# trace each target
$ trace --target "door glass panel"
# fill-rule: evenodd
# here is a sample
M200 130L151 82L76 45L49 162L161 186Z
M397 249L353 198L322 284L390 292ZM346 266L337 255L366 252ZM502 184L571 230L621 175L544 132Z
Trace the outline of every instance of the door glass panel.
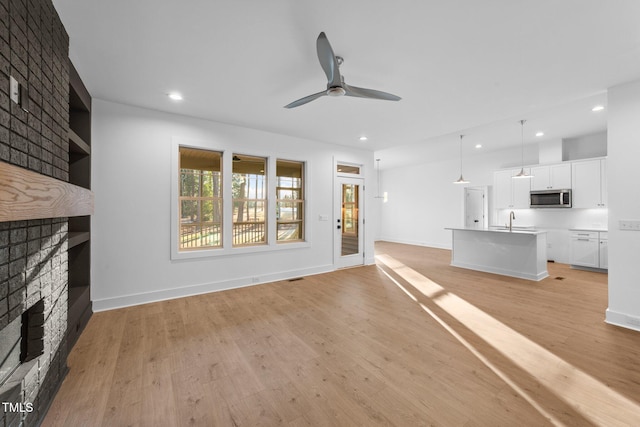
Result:
M342 228L341 251L341 256L351 255L359 253L359 235L358 222L359 214L358 210L359 204L358 196L359 186L352 184L342 184L342 212L341 216Z

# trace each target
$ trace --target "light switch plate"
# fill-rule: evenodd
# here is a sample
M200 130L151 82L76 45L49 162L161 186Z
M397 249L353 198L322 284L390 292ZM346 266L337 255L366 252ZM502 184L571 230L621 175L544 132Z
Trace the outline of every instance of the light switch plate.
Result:
M620 230L633 231L640 231L640 220L620 220L619 223L619 228Z
M17 80L12 76L10 76L10 96L11 100L17 104L19 104L20 98L20 86Z

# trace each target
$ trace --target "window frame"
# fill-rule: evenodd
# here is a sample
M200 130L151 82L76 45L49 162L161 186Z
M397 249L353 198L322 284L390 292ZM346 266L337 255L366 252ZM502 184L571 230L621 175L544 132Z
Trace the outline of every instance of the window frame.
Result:
M313 204L309 198L311 183L311 175L312 161L274 151L267 152L252 148L232 147L219 141L210 141L196 140L179 137L172 137L171 172L170 246L170 259L176 261L189 259L210 258L241 255L251 253L269 252L287 250L294 250L311 247L312 232L311 221ZM223 240L222 247L183 250L179 250L179 148L183 147L214 151L222 154L222 234ZM232 246L232 216L233 210L232 187L232 159L233 153L266 158L267 176L267 244L244 246ZM300 241L284 242L277 243L276 202L276 163L277 159L299 162L303 164L303 171L305 178L303 184L303 192L305 196L303 234L304 239Z
M307 221L306 212L306 207L307 203L306 198L306 162L302 161L292 160L285 158L276 158L275 183L275 197L276 219L275 224L276 230L276 243L280 245L285 245L305 241L306 235L306 225ZM282 162L297 163L301 165L301 175L300 179L301 183L300 187L280 187L279 185L277 168L280 161ZM279 217L278 210L280 207L280 203L287 203L285 202L301 204L301 219L297 220L283 220ZM300 223L299 229L302 237L294 240L278 240L278 228L280 224L287 224L290 223ZM279 190L298 190L300 194L301 198L288 200L278 198Z
M232 161L237 156L241 156L263 160L265 172L263 176L265 181L262 190L264 193L264 198L257 198L257 191L256 198L247 197L235 198L232 191L231 196L232 214L230 218L232 225L232 248L238 248L260 246L268 245L270 242L269 238L270 220L272 216L270 213L270 190L269 192L270 177L269 158L266 157L234 152L232 154ZM234 227L238 224L235 219L235 206L237 202L246 203L264 203L264 241L252 243L234 243L235 233ZM232 165L232 180L231 184L233 188L233 175L237 173L233 171L233 163ZM254 221L255 225L263 222ZM226 202L223 197L223 204ZM244 221L246 223L252 221ZM255 176L261 176L256 174Z
M198 149L182 145L179 146L178 177L180 184L178 184L178 219L179 223L178 230L179 235L178 242L179 246L178 251L182 252L202 250L215 250L223 247L224 231L223 225L224 223L224 216L222 211L224 200L224 188L222 164L223 153L219 151ZM200 178L199 189L199 196L184 196L182 193L182 157L180 153L180 148L205 151L218 154L220 157L220 170L216 172L220 174L220 182L219 195L204 196L201 194L202 176L203 170L198 170ZM212 226L219 225L220 241L219 245L187 248L180 247L182 235L182 210L184 201L194 201L198 203L198 215L199 221L194 226L202 228L208 226ZM215 204L220 203L220 221L204 221L202 217L203 202L212 202L212 209Z

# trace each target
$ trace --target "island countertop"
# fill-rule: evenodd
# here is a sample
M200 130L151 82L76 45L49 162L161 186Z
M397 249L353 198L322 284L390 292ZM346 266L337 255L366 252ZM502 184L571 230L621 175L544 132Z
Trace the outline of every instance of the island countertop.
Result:
M459 227L447 227L444 229L449 230L471 231L484 232L509 233L516 234L526 234L535 235L540 234L547 233L547 231L538 229L522 228L521 229L514 227L510 232L508 228L480 228L482 229Z

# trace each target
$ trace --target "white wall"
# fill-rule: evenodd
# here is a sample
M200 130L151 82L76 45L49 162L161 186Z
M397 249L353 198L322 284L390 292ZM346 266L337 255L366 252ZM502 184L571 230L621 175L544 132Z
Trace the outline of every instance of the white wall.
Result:
M373 262L373 231L379 222L375 208L376 178L372 151L352 149L255 130L133 107L94 99L92 117L92 188L95 194L95 213L92 219L92 296L95 311L130 305L323 272L333 270L333 193L334 159L365 165L367 222L365 226L365 250L368 264ZM308 168L307 219L310 223L309 247L248 254L185 260L170 260L171 162L173 138L198 141L213 149L307 161ZM329 221L320 221L319 215L328 215Z
M619 220L640 220L640 200L637 177L640 154L640 81L614 87L608 91L608 160L607 165L609 216L609 304L606 316L607 322L633 329L640 330L640 231L623 231L619 229Z
M562 159L567 161L607 156L607 131L603 132L571 138L566 138L562 140Z

